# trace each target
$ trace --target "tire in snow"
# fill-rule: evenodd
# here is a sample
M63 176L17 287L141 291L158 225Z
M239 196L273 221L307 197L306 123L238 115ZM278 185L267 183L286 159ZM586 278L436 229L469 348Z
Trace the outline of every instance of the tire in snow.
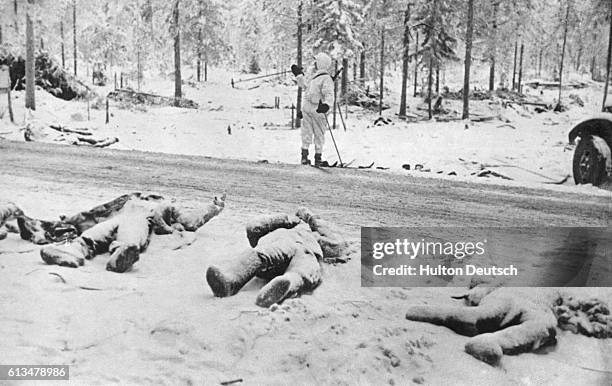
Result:
M606 179L610 170L612 170L612 160L610 147L600 136L587 136L579 141L574 153L573 162L573 171L574 179L576 184L587 184L591 183L594 186L598 186L603 183Z

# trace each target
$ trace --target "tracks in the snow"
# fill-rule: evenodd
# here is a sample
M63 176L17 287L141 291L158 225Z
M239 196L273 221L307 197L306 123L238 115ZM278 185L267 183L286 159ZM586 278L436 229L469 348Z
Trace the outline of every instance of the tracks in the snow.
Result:
M55 185L68 196L80 188L98 187L116 195L130 191L153 191L187 200L195 200L209 197L220 192L228 192L228 207L264 211L291 211L301 205L306 205L355 230L360 226L373 225L400 226L453 226L590 225L609 225L612 217L612 203L609 197L598 197L545 190L469 183L465 182L411 177L397 174L336 168L327 173L297 165L271 164L132 151L84 148L37 143L25 143L0 141L0 184L5 185L21 178L31 182L19 182L34 187L37 180Z

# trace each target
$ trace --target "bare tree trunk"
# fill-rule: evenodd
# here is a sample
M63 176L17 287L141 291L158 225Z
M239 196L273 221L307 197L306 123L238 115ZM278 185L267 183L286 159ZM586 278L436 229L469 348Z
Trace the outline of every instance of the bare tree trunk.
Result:
M363 48L360 54L360 72L359 74L360 82L362 86L365 84L366 70L366 63L365 44L364 42L363 47Z
M36 110L35 99L35 65L34 42L34 29L31 15L33 4L33 0L28 0L26 11L26 70L25 68L26 76L26 96L25 107L32 110Z
M540 48L539 54L538 69L538 77L541 77L542 69L543 56L544 48Z
M384 26L381 30L381 41L380 64L380 87L379 110L379 115L382 115L383 107L384 82L384 53L385 35Z
M301 0L298 5L297 16L297 64L298 68L302 68L303 64L303 49L302 45L303 35L303 19L302 15L303 9L303 1ZM302 104L302 90L299 86L297 91L296 112L297 116L296 123L296 128L301 128Z
M473 41L473 4L474 0L468 0L468 17L466 31L466 48L465 55L464 74L463 97L463 108L462 119L469 119L469 105L470 83L471 54Z
M517 65L518 45L518 41L515 41L514 50L513 72L512 79L512 90L515 90L516 88L516 75Z
M333 117L332 121L332 127L334 130L336 129L337 117L337 83L334 78L333 86L334 84L334 88L332 112ZM335 75L338 71L338 63L336 59L334 62L334 73Z
M435 86L435 90L436 94L439 94L440 76L440 72L439 63L436 67L436 75Z
M18 36L19 32L19 24L20 24L18 20L18 4L17 0L14 0L13 4L15 21L14 20L14 24L15 32Z
M342 74L341 93L344 97L347 93L348 81L348 71L349 63L347 58L343 58L342 61L342 67L343 65Z
M203 0L199 0L198 3L199 7L198 16L198 32L197 37L198 35L197 48L197 82L199 83L201 80L201 67L202 45L202 24L201 26L203 15Z
M64 35L64 25L63 21L64 20L60 21L60 27L61 47L61 52L62 68L65 68L65 54Z
M591 79L595 81L596 56L596 52L597 53L595 49L597 41L597 36L598 36L596 32L593 32L592 39L593 54L592 55L590 67Z
M174 38L174 52L175 86L175 105L179 106L180 102L180 98L182 98L182 87L181 66L180 43L180 35L179 12L180 0L176 0L174 5L173 14Z
M602 106L602 111L605 111L607 97L610 77L610 73L612 60L612 0L609 1L610 7L610 23L608 49L606 67L606 76Z
M495 88L495 74L496 58L497 36L497 17L499 4L497 0L493 4L493 21L491 43L490 48L490 63L489 86L489 91L493 91Z
M568 23L569 16L570 6L569 0L568 1L566 15L564 23L564 34L561 59L559 74L559 87L558 104L560 105L561 104L561 100L562 82L564 62L566 43L567 41Z
M523 42L521 43L520 54L519 69L518 76L518 80L517 89L519 93L522 93L522 84L523 66L524 48L524 44Z
M418 29L416 33L415 52L415 58L414 79L414 86L413 97L416 97L417 95L418 73L418 55L417 57L419 42L419 33Z
M433 76L433 56L430 56L429 61L429 65L428 86L428 112L430 121L433 117L432 108L432 102L433 94L432 96Z
M76 0L73 0L73 49L74 71L74 75L77 76L77 46L76 25Z
M3 30L2 29L2 25L0 25L0 44L3 44L3 33L2 35Z
M576 66L575 68L576 72L579 72L581 67L582 62L583 50L583 46L580 40L579 42L580 46L579 46L577 54L576 62Z
M197 56L196 73L196 77L198 84L201 80L201 55L198 51Z
M409 61L409 44L410 28L409 24L410 20L410 4L408 4L404 16L404 27L403 46L402 69L401 96L400 100L399 115L401 117L405 117L406 115L407 84L409 67L408 69Z
M77 54L76 33L76 0L72 0L72 48L74 63L74 76L77 76Z
M357 63L356 58L353 62L353 82L357 81Z
M138 90L140 93L141 89L142 72L141 63L141 54L140 47L137 52L137 80Z

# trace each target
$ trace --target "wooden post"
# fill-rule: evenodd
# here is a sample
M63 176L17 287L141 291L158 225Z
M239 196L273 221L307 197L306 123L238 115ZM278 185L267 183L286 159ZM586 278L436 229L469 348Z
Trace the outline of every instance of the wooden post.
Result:
M293 130L295 127L295 105L292 104L291 109L291 129Z
M11 123L14 123L14 115L12 107L11 92L11 88L9 83L9 85L7 94L8 100L8 108L9 116Z
M109 122L110 115L109 114L109 102L108 97L107 95L105 107L106 107L106 118L105 123L108 124Z
M207 66L207 61L205 61L204 64L204 81L207 82L207 77L208 79L207 73L208 75Z

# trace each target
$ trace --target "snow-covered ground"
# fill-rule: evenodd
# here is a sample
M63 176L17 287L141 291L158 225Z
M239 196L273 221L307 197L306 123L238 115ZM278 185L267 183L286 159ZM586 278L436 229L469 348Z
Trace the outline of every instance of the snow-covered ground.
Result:
M349 106L345 132L338 116L338 129L333 132L343 161L355 160L353 166L373 164L394 173L409 173L427 177L462 179L482 182L487 180L493 183L515 184L560 189L551 183L570 175L573 146L568 143L567 134L575 124L598 110L603 86L595 83L584 89L563 91L565 103L570 107L569 112L559 113L549 112L538 114L530 107L502 108L499 102L471 101L471 112L483 116L501 116L506 121L469 122L460 120L448 122L429 121L405 122L396 118L399 77L390 77L386 84L393 88L387 99L392 106L382 114L392 120L391 125L373 126L377 113ZM13 93L17 124L10 125L7 113L0 123L0 136L8 139L23 140L21 129L28 120L36 128L55 122L74 128L90 127L98 137L119 137L119 142L113 148L274 162L295 163L299 161L300 137L299 130L291 130L291 106L294 101L296 87L289 76L281 83L277 79L238 83L234 90L230 85L230 78L241 79L239 75L220 70L210 70L209 81L193 87L193 81L184 85L184 95L200 104L199 110L182 109L171 107L140 107L121 110L116 103L111 103L111 123L104 125L105 110L91 109L88 122L86 102L68 102L57 99L41 90L37 92L37 110L27 117L24 109L24 93ZM158 78L144 83L143 91L169 95L173 81ZM426 116L422 99L409 97L409 112ZM558 92L527 89L527 93L536 94L551 104ZM562 188L597 194L598 189L588 186L575 187L570 177ZM328 132L324 157L332 162L338 159ZM57 139L59 133L46 129L37 133L37 139L47 140ZM461 101L445 100L444 109L461 112ZM281 101L281 109L257 109L252 106L264 104L272 106L277 95ZM577 94L585 101L585 108L569 103L569 94ZM488 169L509 178L475 176L483 169ZM415 165L423 165L422 171L415 171ZM106 88L97 90L103 94L111 89ZM406 164L410 165L410 171L403 168Z

